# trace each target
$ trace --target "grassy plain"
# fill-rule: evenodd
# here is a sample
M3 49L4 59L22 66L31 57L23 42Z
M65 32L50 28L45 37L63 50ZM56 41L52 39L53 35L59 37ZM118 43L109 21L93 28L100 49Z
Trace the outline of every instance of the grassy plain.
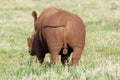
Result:
M58 0L5 0L0 0L0 80L120 80L120 4L119 6L120 2L119 0ZM80 16L83 20L85 22L86 28L86 45L81 58L80 61L80 66L73 68L74 67L65 68L60 64L56 66L50 66L49 63L50 62L49 58L49 54L46 56L44 64L41 65L35 62L35 57L30 57L27 51L28 51L27 43L26 42L26 38L31 35L34 31L33 24L33 19L30 13L34 10L38 12L39 15L41 11L44 7L45 8L50 6L55 6L69 11Z

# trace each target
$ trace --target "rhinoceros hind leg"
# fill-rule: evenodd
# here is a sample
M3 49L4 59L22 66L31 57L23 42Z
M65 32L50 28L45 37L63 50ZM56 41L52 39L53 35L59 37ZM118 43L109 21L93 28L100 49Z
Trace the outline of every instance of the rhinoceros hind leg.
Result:
M83 48L77 47L76 46L73 50L72 59L72 66L78 66L79 64L79 60L81 56L81 54L83 50Z

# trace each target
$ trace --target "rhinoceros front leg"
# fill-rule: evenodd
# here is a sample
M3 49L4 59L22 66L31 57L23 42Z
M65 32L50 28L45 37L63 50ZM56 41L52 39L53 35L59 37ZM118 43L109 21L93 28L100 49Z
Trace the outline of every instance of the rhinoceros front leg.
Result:
M65 54L61 55L61 61L64 66L67 66L69 61L68 57L69 58L70 57L66 54L67 55L63 55Z
M39 55L38 54L36 55L39 62L40 63L42 64L44 62L45 54Z
M71 49L68 45L68 53L67 54L63 54L61 50L61 61L64 66L68 66L69 61L69 57L70 57L72 50L73 52L72 47Z

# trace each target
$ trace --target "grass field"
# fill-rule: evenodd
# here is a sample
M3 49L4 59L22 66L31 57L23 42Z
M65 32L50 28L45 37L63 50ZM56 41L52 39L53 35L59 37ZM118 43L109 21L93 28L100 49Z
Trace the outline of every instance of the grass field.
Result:
M120 2L119 0L0 0L0 80L120 80L120 4L119 6ZM41 66L40 64L35 62L35 57L31 57L28 53L28 49L26 41L26 38L31 35L34 31L33 24L33 19L31 15L31 13L34 9L39 15L43 8L49 7L50 6L54 6L65 9L66 10L78 15L82 18L85 23L86 27L86 45L80 60L80 64L78 67L74 68L73 67L65 68L60 63L56 66L50 66L49 54L48 53L45 59L45 61Z

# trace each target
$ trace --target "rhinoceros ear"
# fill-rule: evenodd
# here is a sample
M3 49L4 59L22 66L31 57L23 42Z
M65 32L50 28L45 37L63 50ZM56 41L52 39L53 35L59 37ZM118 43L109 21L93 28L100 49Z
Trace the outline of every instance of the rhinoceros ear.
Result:
M59 11L52 15L44 19L42 26L48 26L53 27L57 27L65 25L66 23L65 17L62 10Z
M37 13L34 11L32 11L32 15L34 19L35 22L37 19Z

